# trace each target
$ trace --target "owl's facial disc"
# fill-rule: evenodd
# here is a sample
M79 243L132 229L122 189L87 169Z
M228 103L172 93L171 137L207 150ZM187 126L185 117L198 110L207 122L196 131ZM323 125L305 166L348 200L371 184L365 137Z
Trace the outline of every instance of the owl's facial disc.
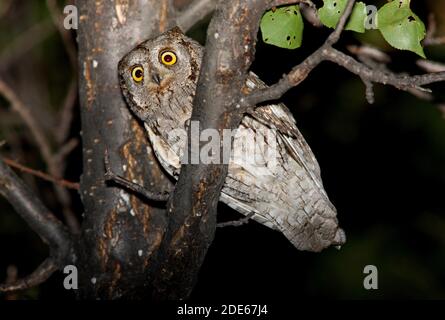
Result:
M120 60L118 68L122 91L131 109L140 119L144 121L160 111L162 112L171 96L176 92L182 92L184 85L194 86L198 71L197 62L199 59L196 52L199 45L176 30L171 30L155 38L144 42L131 51Z

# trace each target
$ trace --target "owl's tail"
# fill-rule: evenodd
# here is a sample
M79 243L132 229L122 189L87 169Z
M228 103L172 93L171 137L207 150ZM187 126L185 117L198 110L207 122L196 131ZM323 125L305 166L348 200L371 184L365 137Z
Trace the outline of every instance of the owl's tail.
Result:
M339 227L337 219L335 217L328 219L324 218L322 219L316 214L315 214L296 229L292 230L281 230L284 234L297 249L304 251L319 252L328 247L334 246L339 250L346 241L346 236L344 230Z

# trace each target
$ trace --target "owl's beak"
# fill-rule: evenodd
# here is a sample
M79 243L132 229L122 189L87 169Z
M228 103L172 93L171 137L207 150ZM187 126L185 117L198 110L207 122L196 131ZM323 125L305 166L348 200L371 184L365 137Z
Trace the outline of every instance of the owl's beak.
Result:
M158 73L154 73L153 72L152 77L153 82L157 84L158 85L162 84L161 83L161 79Z

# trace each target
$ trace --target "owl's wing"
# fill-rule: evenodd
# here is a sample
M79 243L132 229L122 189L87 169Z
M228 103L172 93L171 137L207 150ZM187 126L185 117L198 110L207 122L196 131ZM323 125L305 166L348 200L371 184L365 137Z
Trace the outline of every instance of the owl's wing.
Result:
M313 173L313 177L321 188L322 184L319 165L312 151L297 127L293 116L287 107L283 103L273 104L257 107L253 111L248 113L254 119L266 126L277 130L278 134L281 138L294 160L307 169L307 171ZM251 91L257 88L265 88L268 86L255 74L250 72L247 79L246 84L250 91Z

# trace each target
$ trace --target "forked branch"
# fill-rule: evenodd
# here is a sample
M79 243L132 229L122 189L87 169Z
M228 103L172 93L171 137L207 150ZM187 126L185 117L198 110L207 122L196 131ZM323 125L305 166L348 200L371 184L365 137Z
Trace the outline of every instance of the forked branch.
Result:
M42 239L50 248L50 257L32 274L28 277L13 284L5 285L0 286L0 291L15 290L22 289L43 282L57 269L61 267L66 260L71 249L71 238L69 233L65 227L43 204L4 162L0 158L0 193L13 207L16 211L26 222Z
M295 67L279 81L275 84L267 88L255 90L241 99L241 105L245 108L251 108L263 102L279 99L285 93L291 88L296 86L306 79L310 72L323 61L331 61L341 66L360 77L366 86L366 96L369 102L373 102L372 83L378 83L391 85L398 89L410 92L431 92L422 86L437 82L445 81L445 72L428 73L423 75L410 76L404 75L398 75L389 71L371 67L359 62L352 57L344 53L333 48L333 46L338 40L352 10L355 1L350 0L345 11L340 20L334 32L331 34L323 45L301 63Z

